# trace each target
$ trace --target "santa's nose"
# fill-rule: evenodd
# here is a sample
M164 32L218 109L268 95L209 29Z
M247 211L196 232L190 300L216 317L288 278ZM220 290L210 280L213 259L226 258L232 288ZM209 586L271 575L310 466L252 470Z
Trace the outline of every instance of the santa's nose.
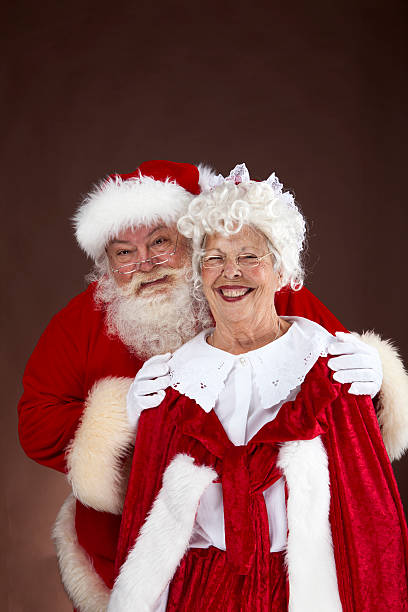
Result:
M139 269L139 271L144 272L151 272L155 265L150 259L147 259L141 263Z

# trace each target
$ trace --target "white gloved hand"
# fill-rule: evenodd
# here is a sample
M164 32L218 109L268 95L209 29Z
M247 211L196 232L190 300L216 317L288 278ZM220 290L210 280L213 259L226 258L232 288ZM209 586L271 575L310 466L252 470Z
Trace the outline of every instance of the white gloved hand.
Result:
M342 332L336 332L336 340L330 343L328 352L332 355L339 355L338 357L332 358L328 361L328 367L332 369L335 373L332 378L341 383L352 383L348 393L359 395L369 395L373 398L377 394L381 387L383 375L381 362L378 351L365 343L351 334Z
M158 406L163 400L165 396L165 389L170 386L170 379L168 362L171 357L171 353L165 353L167 354L154 356L144 363L142 367L138 372L134 380L129 389L127 396L127 414L130 425L135 429L141 412L146 409Z

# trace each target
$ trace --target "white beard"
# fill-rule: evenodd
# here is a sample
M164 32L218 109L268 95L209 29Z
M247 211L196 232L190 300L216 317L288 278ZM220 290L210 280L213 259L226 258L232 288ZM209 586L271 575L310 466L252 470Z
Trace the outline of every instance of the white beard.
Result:
M118 336L127 347L141 358L146 359L154 355L174 351L197 334L202 328L211 326L212 322L206 303L195 301L192 297L192 283L187 278L187 269L168 269L164 270L156 269L149 273L135 273L127 285L119 287L111 276L104 276L99 280L95 296L95 302L106 310L106 322L108 334L112 336ZM164 277L168 276L165 292L160 285L145 288L142 283L147 283Z

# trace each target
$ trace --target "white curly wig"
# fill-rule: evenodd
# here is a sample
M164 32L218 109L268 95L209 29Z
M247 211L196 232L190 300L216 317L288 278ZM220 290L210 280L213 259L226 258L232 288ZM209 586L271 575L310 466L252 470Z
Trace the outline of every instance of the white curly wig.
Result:
M279 273L281 278L281 287L289 285L294 289L300 289L303 283L304 273L301 257L305 239L306 227L305 219L297 207L290 192L285 192L265 182L250 181L238 183L224 181L213 189L197 196L190 203L187 214L181 217L178 222L178 228L181 234L192 240L194 285L198 296L201 289L201 259L204 253L205 237L210 234L219 233L225 236L239 232L247 224L264 235L275 257L275 271Z

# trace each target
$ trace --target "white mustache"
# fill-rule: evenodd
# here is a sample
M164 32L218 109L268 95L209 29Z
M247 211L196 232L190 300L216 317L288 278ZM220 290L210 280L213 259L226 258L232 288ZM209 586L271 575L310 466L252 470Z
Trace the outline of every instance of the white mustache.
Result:
M160 280L165 278L180 279L181 275L180 270L176 269L175 270L166 268L168 269L160 271L162 270L153 271L149 273L134 273L129 283L122 287L122 291L124 296L129 296L133 295L138 292L141 287L145 284Z

